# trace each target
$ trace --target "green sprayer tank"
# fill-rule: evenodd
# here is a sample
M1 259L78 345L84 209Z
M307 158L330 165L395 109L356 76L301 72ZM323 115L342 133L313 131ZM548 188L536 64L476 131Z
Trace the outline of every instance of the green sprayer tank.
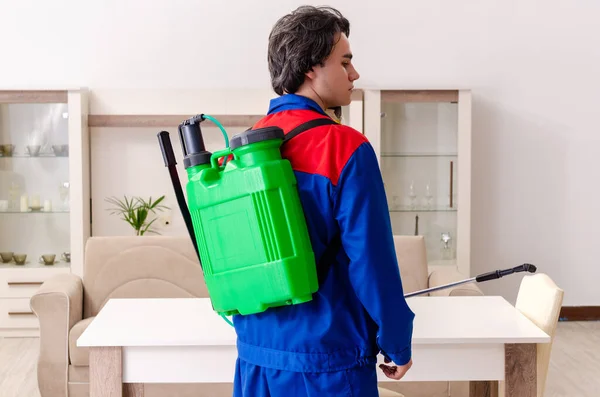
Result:
M176 164L167 131L162 131L159 136L165 164L169 167L180 208L200 259L206 284L214 310L221 315L250 314L263 312L269 308L306 302L311 300L318 287L315 259L291 164L288 160L282 159L280 149L285 134L277 126L246 131L233 137L230 143L222 126L210 116L198 115L185 121L178 127L188 179L186 187L187 207L177 177ZM199 124L203 119L210 119L222 129L228 148L212 153L206 151ZM226 161L231 154L234 159Z

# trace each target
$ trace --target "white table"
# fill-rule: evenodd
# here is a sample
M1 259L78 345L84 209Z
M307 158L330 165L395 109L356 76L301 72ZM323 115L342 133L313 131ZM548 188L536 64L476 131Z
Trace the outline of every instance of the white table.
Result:
M237 355L235 330L214 312L208 299L111 299L103 308L77 341L77 346L90 347L90 397L122 396L123 383L127 384L126 394L143 396L143 383L233 383L235 363ZM416 315L413 336L413 367L401 381L471 381L471 396L493 394L490 389L497 388L497 381L504 381L511 397L536 396L536 343L549 343L551 338L537 327L501 297L484 296L480 297L414 297L406 300ZM379 380L389 381L378 368Z

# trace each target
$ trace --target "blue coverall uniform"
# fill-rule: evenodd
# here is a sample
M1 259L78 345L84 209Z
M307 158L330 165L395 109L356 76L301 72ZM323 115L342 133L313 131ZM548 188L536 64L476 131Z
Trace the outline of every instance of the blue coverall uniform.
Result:
M238 357L234 383L234 397L280 397L377 396L376 356L380 352L399 365L406 364L411 357L411 340L414 315L405 301L394 246L387 203L382 179L374 150L364 135L349 127L337 124L317 127L302 133L283 146L282 155L290 161L296 177L313 249L318 260L336 233L341 233L342 246L311 302L267 310L262 313L244 316L236 315L233 320L237 336ZM253 128L277 125L287 132L310 119L328 117L313 100L294 94L287 94L272 100L267 114Z

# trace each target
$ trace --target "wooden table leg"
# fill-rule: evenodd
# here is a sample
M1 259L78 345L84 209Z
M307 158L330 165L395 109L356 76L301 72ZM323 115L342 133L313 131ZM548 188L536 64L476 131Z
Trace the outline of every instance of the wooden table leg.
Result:
M498 381L472 381L468 383L470 388L469 393L469 397L498 397Z
M89 351L89 373L90 397L123 397L122 374L122 351L121 347L91 347Z
M505 344L505 393L507 397L537 397L537 344Z
M144 384L142 383L125 383L127 384L123 384L124 392L123 391L124 397L144 397Z

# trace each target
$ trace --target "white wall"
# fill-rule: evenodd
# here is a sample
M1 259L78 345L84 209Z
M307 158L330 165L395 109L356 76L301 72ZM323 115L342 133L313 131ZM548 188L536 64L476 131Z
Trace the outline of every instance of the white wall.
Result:
M530 261L550 275L566 290L565 305L600 305L597 281L600 277L600 262L597 253L600 171L594 162L600 156L600 136L597 132L600 50L598 46L600 3L587 0L572 2L520 0L516 1L398 1L376 0L364 1L332 0L353 22L350 38L361 79L356 86L388 88L471 88L473 92L473 266L477 273ZM298 1L262 1L263 9L248 1L142 0L89 2L66 0L49 2L20 0L0 2L0 35L2 42L0 85L7 87L82 85L92 88L176 88L211 87L268 88L266 49L268 33L276 18L302 2ZM520 277L513 276L484 286L488 293L500 293L513 300Z

